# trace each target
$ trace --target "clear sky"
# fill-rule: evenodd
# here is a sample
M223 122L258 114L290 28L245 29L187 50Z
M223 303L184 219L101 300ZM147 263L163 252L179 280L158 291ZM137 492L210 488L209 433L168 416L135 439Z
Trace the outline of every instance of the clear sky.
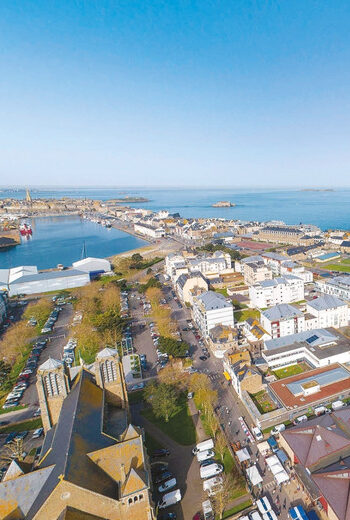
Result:
M125 185L179 185L282 186L303 185L350 186L350 0L85 0L0 0L0 184Z

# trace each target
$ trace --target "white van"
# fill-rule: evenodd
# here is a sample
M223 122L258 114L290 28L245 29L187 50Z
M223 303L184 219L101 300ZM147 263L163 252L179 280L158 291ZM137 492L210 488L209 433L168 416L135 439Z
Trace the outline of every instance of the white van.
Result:
M215 495L222 487L223 479L221 476L216 476L209 479L208 479L203 482L203 490L207 492L209 496Z
M259 441L263 440L263 435L259 427L253 427L252 430L252 432L255 437L257 441Z
M345 403L343 401L339 400L332 403L332 410L337 410L345 406Z
M284 423L282 423L277 425L271 430L271 434L273 435L277 435L281 432L285 430L285 428L286 428Z
M223 466L219 464L214 463L207 466L201 467L200 468L200 477L203 479L207 479L216 475L220 474L223 470Z
M307 421L308 419L306 415L304 415L297 417L294 421L294 425L298 425L302 423Z
M264 520L278 520L277 516L273 510L270 510L262 515L263 519Z
M181 501L181 492L179 488L175 490L165 494L161 499L158 504L158 509L163 509L175 504L180 501Z
M316 407L314 410L315 415L318 416L322 415L328 412L328 409L324 406L318 406L320 407Z
M176 478L172 478L168 480L167 480L161 484L158 488L158 491L161 493L165 492L175 487L177 483Z
M214 444L213 439L208 439L206 440L201 442L196 445L192 450L192 454L195 455L198 453L198 452L207 450L212 449L214 448Z
M212 520L214 519L214 515L210 500L207 500L202 503L203 514L204 516L204 520Z
M270 503L267 497L265 496L262 497L256 501L256 504L260 512L263 514L271 510L272 508Z
M211 449L208 450L197 452L197 458L198 462L202 462L215 456L215 452Z
M262 520L262 519L258 511L255 510L255 511L250 512L249 515L250 520Z

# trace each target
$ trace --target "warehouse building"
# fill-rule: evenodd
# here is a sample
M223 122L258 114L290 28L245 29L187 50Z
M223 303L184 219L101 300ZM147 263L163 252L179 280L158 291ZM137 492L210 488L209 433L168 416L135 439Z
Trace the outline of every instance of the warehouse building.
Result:
M88 273L74 269L68 269L70 270L42 272L35 274L24 275L12 281L9 285L9 295L12 296L22 294L33 294L52 291L56 291L78 287L86 285L90 283L90 275Z
M106 259L89 257L72 263L74 269L85 272L89 273L91 280L102 274L111 272L111 263Z

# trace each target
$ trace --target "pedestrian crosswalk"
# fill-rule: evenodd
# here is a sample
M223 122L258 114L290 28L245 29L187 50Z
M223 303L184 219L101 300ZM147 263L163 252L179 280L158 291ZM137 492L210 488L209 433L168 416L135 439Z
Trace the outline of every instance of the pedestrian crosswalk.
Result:
M213 381L219 380L221 377L222 376L218 373L212 373L208 374L209 379Z
M274 480L270 480L269 482L265 483L264 481L263 486L263 487L265 491L271 491L274 487L275 489L276 483Z

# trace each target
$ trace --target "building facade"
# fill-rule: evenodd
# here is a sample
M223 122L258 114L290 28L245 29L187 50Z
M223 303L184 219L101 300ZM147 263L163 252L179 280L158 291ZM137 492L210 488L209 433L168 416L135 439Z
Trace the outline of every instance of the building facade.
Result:
M283 277L278 277L271 280L265 280L259 283L249 287L249 295L252 307L265 308L279 304L297 302L304 299L304 283L302 279L292 275L286 275Z
M282 337L304 331L305 329L305 319L303 314L300 310L293 306L288 304L280 304L261 312L261 323L263 327L273 339Z
M194 297L192 314L195 322L200 330L202 335L207 338L211 329L218 325L222 325L232 327L234 326L234 317L232 304L226 300L222 294L211 291L207 291L198 296Z

